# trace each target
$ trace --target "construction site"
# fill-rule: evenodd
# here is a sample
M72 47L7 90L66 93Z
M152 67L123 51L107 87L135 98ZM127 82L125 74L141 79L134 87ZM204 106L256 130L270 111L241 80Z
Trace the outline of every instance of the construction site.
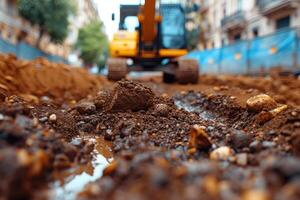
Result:
M100 199L131 200L165 199L184 200L210 199L239 200L300 200L300 45L300 33L294 18L300 11L300 1L253 1L253 5L260 6L263 18L278 16L274 33L267 32L252 38L244 38L243 34L252 29L244 26L234 9L222 17L223 32L227 34L226 44L218 46L214 39L217 29L213 33L194 22L199 29L196 45L189 33L186 21L199 17L200 21L209 20L210 9L217 7L219 1L178 1L170 2L147 0L132 4L118 1L106 4L101 0L86 5L78 0L77 13L81 12L80 5L89 11L98 6L94 13L87 17L95 18L97 12L109 10L108 22L102 15L107 35L107 51L103 50L106 59L99 73L94 73L93 68L101 66L98 61L101 57L97 48L84 53L86 43L94 45L93 34L79 28L76 49L82 67L77 67L72 56L65 56L71 49L67 39L61 44L52 41L57 35L52 33L50 28L37 38L39 45L31 44L23 31L16 31L26 38L14 43L0 35L0 200L21 200L25 199L42 200L96 200ZM31 22L26 9L35 14L42 10L42 1L34 4L26 0L14 1L20 15ZM224 7L239 8L239 2L248 2L237 13L251 12L257 8L246 10L252 1L237 1ZM210 33L211 39L203 40L202 29ZM106 24L116 22L116 32L109 36L113 29ZM0 19L1 34L5 34L5 27ZM91 55L98 56L92 61L85 59ZM100 29L95 27L84 24L94 31ZM60 8L69 4L61 0ZM114 4L116 12L107 8ZM104 41L99 32L99 41ZM60 52L56 48L65 50Z

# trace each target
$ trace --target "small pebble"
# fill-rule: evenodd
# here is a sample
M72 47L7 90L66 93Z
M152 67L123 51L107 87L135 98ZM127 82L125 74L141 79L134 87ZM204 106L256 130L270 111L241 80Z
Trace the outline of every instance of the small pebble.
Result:
M276 101L272 98L269 96L265 94L261 94L250 98L246 101L247 108L250 110L252 110L258 112L264 110L269 110L274 109L277 105Z
M240 153L242 154L237 154L236 157L236 161L238 165L245 166L247 165L248 157L247 153Z
M252 144L251 142L249 146L251 151L252 152L256 152L261 150L262 148L262 147L261 143L257 140L253 141Z
M276 143L269 141L265 141L262 143L262 147L265 148L272 148L276 146Z
M229 137L229 143L233 145L233 147L238 149L241 148L248 147L251 142L252 138L250 134L248 134L243 131L234 131Z
M224 160L229 160L230 157L233 156L234 152L231 148L227 146L222 146L224 147L220 147L216 149L210 153L210 159L215 160L221 160L226 161Z
M52 114L49 116L49 120L52 122L54 122L58 119L57 118L56 114Z
M39 121L42 122L46 122L48 119L46 116L44 117L39 118Z

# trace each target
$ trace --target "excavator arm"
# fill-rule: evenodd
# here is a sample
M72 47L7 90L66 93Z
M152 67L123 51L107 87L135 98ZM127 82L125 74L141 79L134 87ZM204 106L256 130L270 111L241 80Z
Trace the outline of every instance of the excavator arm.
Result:
M155 9L156 1L157 0L146 0L144 5L141 7L139 16L138 16L140 24L141 24L142 34L141 36L142 42L152 42L155 40L157 33L156 8Z

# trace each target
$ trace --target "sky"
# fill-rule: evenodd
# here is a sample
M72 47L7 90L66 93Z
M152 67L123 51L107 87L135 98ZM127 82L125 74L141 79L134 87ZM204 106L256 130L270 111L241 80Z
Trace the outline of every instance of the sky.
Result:
M94 0L95 4L97 5L100 17L103 22L104 23L106 32L109 38L111 39L114 33L117 32L119 23L119 8L121 4L139 4L140 2L140 0ZM113 22L112 19L112 13L115 13L115 19Z

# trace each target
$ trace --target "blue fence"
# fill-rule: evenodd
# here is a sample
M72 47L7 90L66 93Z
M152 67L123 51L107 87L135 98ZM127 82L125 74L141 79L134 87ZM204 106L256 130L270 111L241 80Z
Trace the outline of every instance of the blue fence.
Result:
M39 57L44 57L49 60L53 62L62 63L67 63L67 62L64 58L54 55L48 54L37 49L27 44L22 42L15 45L8 42L0 38L0 53L6 53L4 54L10 53L14 54L19 58L21 59L32 60Z
M273 67L282 67L291 70L300 70L300 44L299 29L285 29L274 34L262 37L260 37L247 41L241 41L221 48L202 51L195 51L188 54L187 57L197 59L200 65L201 72L206 73L238 74L248 74L261 72L263 70L267 71Z

